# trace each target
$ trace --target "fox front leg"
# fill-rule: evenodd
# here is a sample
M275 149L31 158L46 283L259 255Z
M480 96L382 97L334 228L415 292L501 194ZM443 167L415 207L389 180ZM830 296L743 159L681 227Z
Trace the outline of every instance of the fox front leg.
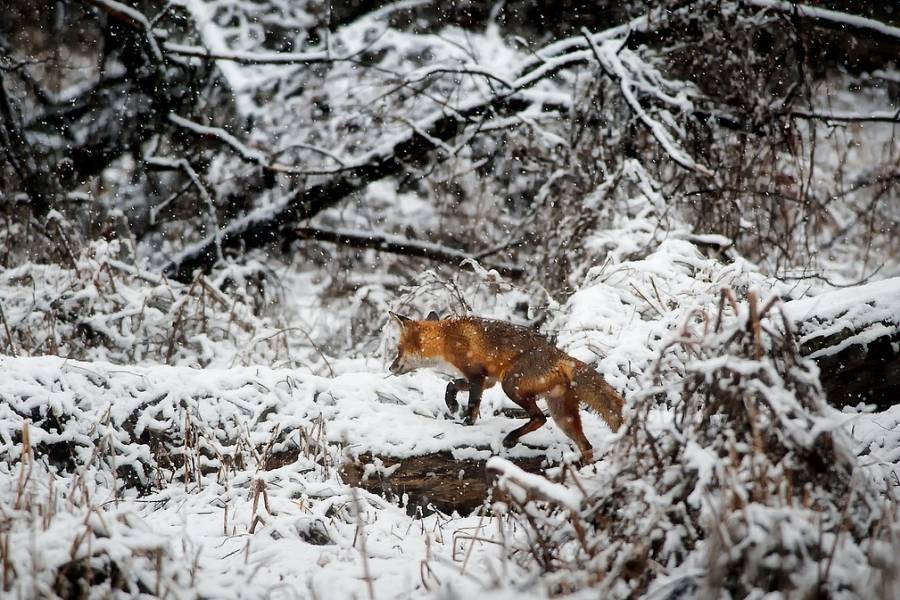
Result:
M479 415L482 396L485 381L484 377L475 377L468 380L469 400L465 419L464 421L465 425L473 425Z
M460 408L456 398L458 391L467 391L470 389L468 379L460 378L451 381L448 383L445 394L445 402L447 407L451 414L456 414Z

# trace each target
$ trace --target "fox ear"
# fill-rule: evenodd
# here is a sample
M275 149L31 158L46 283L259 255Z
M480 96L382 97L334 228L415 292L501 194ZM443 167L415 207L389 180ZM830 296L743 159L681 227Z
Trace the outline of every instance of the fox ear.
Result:
M392 311L388 311L390 316L402 327L405 327L408 323L412 322L412 319L398 314Z
M440 320L440 318L438 314L434 311L430 311L426 317L425 321L435 321Z

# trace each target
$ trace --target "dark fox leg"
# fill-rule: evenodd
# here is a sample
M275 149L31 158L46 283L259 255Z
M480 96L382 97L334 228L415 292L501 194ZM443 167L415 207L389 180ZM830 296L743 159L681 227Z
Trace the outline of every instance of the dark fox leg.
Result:
M459 405L456 399L457 393L460 391L469 391L469 380L462 378L452 380L448 383L445 394L445 402L447 407L451 414L455 414L459 409Z
M504 438L503 443L504 447L510 448L516 445L522 436L543 426L546 422L546 418L536 404L534 397L528 396L514 401L521 406L528 412L530 419L526 424L512 431Z
M509 448L515 446L522 436L543 426L546 422L546 418L536 403L536 397L532 394L525 393L520 386L525 375L520 371L510 373L503 381L502 386L507 396L527 412L530 420L524 425L510 432L503 440L503 446Z
M480 410L480 406L484 385L484 377L475 377L468 380L469 400L464 423L467 425L473 425L478 417Z
M593 457L592 446L584 434L579 411L579 401L571 389L567 389L564 396L555 398L551 397L547 399L551 416L558 427L562 430L565 435L575 442L581 454L581 464L589 464Z

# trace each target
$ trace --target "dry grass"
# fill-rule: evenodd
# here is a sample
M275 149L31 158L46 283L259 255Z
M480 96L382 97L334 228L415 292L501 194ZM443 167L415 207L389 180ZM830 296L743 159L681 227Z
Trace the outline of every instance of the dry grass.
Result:
M898 549L895 491L858 465L840 417L825 406L814 365L799 357L786 319L781 316L777 299L762 303L752 294L741 304L725 290L717 313L690 320L657 361L658 370L684 369L681 382L647 389L634 403L618 444L609 452L597 474L574 479L562 473L560 481L589 491L578 512L563 508L537 491L514 505L513 515L528 532L529 545L518 550L519 561L546 572L557 593L589 587L610 598L661 592L719 597L743 597L773 592L804 596L891 597L897 589L896 569L882 559ZM675 419L661 424L654 416L662 403L669 405Z

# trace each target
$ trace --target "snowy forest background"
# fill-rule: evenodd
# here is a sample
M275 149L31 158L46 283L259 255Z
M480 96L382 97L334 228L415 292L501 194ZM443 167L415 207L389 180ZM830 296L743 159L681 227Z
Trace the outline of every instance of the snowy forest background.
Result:
M461 598L900 597L900 478L900 10L893 2L757 0L565 1L13 0L0 4L0 588L2 597L333 598ZM498 388L486 392L479 422L469 428L444 414L444 380L430 371L387 377L397 335L387 310L414 316L474 314L531 326L598 370L626 399L626 425L615 435L595 416L584 415L598 462L578 470L569 440L550 423L510 450L499 443L521 416Z

